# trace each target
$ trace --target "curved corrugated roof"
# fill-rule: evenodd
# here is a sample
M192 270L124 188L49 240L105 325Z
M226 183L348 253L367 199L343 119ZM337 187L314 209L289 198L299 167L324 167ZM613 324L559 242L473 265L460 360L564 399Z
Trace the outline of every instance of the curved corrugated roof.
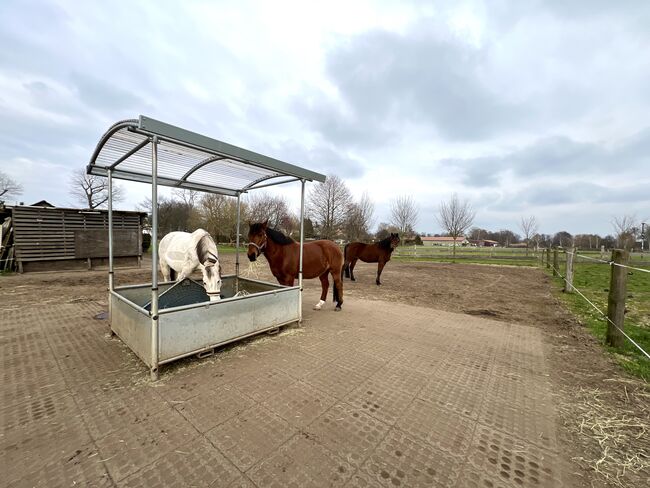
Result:
M136 119L122 121L115 124L102 136L91 158L87 173L106 177L111 169L113 178L152 183L152 140L157 139L157 182L161 185L224 194L233 196L251 189L298 180L325 181L324 175L180 128L143 116Z

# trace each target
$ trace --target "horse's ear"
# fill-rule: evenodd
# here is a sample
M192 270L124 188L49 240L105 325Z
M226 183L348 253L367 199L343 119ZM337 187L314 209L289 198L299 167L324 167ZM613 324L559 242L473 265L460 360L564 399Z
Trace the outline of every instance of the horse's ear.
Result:
M268 219L262 223L262 227L263 229L267 229L268 225Z

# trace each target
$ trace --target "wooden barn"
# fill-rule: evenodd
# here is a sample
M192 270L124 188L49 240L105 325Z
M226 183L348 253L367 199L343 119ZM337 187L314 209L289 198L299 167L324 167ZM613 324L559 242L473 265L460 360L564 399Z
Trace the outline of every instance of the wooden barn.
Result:
M54 207L43 201L31 206L5 207L5 222L10 222L11 226L12 247L10 255L14 263L12 267L20 272L60 270L65 269L90 269L108 264L108 214L106 210L94 210ZM142 257L142 235L145 212L113 211L115 265L139 265Z

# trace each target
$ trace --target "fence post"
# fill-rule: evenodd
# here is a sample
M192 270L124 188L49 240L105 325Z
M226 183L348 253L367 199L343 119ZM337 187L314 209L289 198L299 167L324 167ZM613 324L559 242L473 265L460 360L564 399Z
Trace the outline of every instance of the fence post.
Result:
M575 247L570 247L566 253L565 284L563 292L567 293L573 293L573 281L574 267Z
M551 263L551 249L550 247L546 249L546 268L549 269L550 269Z
M558 273L559 264L558 253L558 249L556 246L553 250L553 276L558 276L559 272Z
M624 330L624 319L627 278L627 268L619 266L612 265L608 300L608 306L607 315L609 320L607 326L606 343L615 347L622 347L624 344L624 336L620 330ZM612 251L612 259L613 263L627 265L629 258L629 252L625 250L616 249Z

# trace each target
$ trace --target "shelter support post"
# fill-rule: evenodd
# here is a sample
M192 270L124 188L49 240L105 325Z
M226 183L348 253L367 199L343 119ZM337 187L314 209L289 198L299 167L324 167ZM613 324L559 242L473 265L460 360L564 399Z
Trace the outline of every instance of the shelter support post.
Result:
M151 379L155 381L159 378L158 364L159 358L158 319L158 224L157 186L158 146L158 140L157 136L153 136L152 141L152 194L151 198L152 204L152 274L150 317L151 319L151 362L150 371Z
M239 192L237 195L237 214L236 237L236 262L235 266L236 286L236 291L239 292L239 278L240 268L239 257L240 235L240 226L241 204L241 195Z
M300 290L298 304L298 309L299 323L302 323L302 311L303 289L303 260L304 238L304 208L305 186L305 181L303 178L301 181L301 196L300 219L300 246L299 269L299 286Z
M107 177L108 181L108 248L109 282L108 317L111 337L114 333L112 327L112 323L111 294L114 289L114 267L113 244L113 192L112 169L109 169ZM88 267L91 268L91 261L88 257Z

